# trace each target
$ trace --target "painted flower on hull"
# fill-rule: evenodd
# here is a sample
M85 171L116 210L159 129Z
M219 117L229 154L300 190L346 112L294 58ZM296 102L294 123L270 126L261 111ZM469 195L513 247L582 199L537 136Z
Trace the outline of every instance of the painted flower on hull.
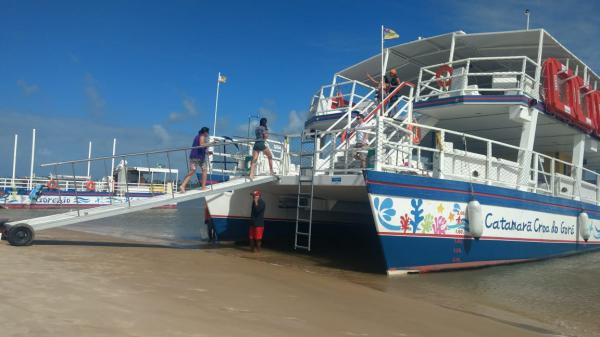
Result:
M433 230L434 234L440 235L445 234L446 234L447 227L447 223L446 219L442 216L438 216L434 218Z
M409 218L408 214L405 213L404 215L400 217L400 221L402 229L404 234L406 234L409 229L410 218Z
M396 215L396 211L393 207L393 202L391 198L384 198L382 201L379 197L375 197L373 201L375 209L377 210L377 217L380 224L382 226L389 230L396 231L401 229L401 227L391 223L392 218Z
M423 221L421 225L423 234L424 233L428 233L432 231L433 219L434 221L433 215L431 214L426 214Z

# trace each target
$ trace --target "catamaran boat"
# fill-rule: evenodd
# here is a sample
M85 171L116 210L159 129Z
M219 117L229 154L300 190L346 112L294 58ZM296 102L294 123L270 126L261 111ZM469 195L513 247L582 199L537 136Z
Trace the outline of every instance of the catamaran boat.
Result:
M356 240L376 238L389 274L484 266L526 261L600 249L600 155L598 148L600 136L600 96L598 75L544 29L532 30L469 34L459 31L405 43L386 49L383 56L386 70L396 69L402 83L377 100L377 89L368 83L368 75L381 78L382 55L376 55L335 73L332 83L322 86L312 98L304 130L301 135L286 136L281 142L269 141L284 149L275 160L280 179L259 186L267 206L265 240L291 239L296 249L311 250L311 241L321 235L339 236L352 231L362 233ZM233 240L246 238L250 213L250 193L257 186L206 196L206 204L219 239ZM368 139L366 147L356 147L359 133ZM358 125L357 114L364 116L364 121Z
M210 172L227 178L205 190L177 191L164 177L157 192L152 181L143 193L163 193L143 200L126 199L125 203L14 222L0 221L0 231L12 245L31 245L35 231L203 198L218 240L246 239L250 220L250 192L259 188L266 203L265 241L288 240L297 249L310 251L317 239L351 240L352 245L374 241L380 261L389 274L474 267L520 262L584 252L600 248L600 99L599 76L544 29L531 30L470 34L459 31L399 44L334 74L331 84L323 85L310 100L308 116L301 134L269 139L277 177L270 176L265 158L258 160L258 177L246 178L252 145L247 139L216 138ZM187 160L190 147L100 158L142 160L150 154L165 156L170 168L175 155ZM366 81L382 76L382 70L396 69L401 82L381 95ZM129 171L121 176L136 176L142 189L141 173L166 174L137 167ZM90 159L45 164L41 166L69 168ZM129 179L109 178L130 188ZM108 185L104 193L120 193Z
M89 176L70 176L62 174L52 174L47 177L17 178L0 178L0 207L9 208L43 208L47 209L58 208L87 208L115 204L121 204L133 200L148 198L170 192L177 188L178 170L161 167L147 167L135 166L129 167L122 161L116 167L112 176L108 176L96 181ZM162 206L166 208L175 208L176 204Z

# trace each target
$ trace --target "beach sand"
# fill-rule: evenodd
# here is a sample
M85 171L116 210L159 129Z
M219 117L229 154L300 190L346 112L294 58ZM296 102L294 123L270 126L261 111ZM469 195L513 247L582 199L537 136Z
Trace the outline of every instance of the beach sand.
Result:
M549 332L508 320L497 319L421 301L404 296L392 296L381 290L302 268L294 268L272 262L268 257L276 252L264 251L258 256L237 247L206 249L181 249L150 245L63 229L39 232L35 245L28 247L10 247L4 240L0 245L0 316L0 336L319 336L541 336Z

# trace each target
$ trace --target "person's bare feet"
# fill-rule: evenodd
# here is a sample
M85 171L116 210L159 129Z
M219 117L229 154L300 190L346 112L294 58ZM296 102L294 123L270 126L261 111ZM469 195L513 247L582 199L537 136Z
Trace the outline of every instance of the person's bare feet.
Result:
M184 188L180 188L180 193L183 193L181 194L185 193L185 189Z
M206 191L207 189L207 187L202 187L201 189L202 191Z

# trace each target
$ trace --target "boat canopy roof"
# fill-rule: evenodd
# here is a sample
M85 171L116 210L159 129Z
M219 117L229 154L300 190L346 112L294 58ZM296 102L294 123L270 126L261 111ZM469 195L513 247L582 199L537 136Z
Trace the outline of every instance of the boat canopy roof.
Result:
M578 74L583 76L585 68L592 88L597 85L600 90L600 77L590 69L576 56L560 43L553 36L543 29L468 34L462 31L458 31L404 43L389 48L388 70L393 68L397 69L399 77L405 81L417 82L420 67L446 63L450 61L452 46L454 39L454 54L452 60L456 60L479 57L527 56L536 63L538 60L540 42L543 41L541 59L542 61L550 57L555 58L564 63L568 62L571 69L578 69ZM381 72L381 53L337 73L347 78L363 82L367 82L367 74L378 76ZM495 67L499 65L489 65Z

